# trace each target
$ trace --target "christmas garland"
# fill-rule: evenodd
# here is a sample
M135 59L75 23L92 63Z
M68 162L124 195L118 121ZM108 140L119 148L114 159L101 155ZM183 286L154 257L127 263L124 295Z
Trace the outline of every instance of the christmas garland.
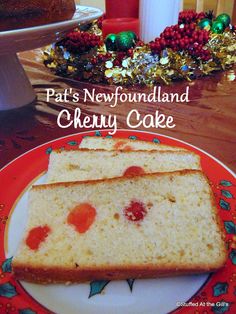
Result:
M179 14L178 24L166 28L159 37L146 44L139 40L134 33L130 31L117 34L110 34L103 41L101 28L103 17L92 24L85 30L80 28L69 33L65 38L48 49L44 53L44 64L53 71L56 75L98 83L104 83L126 85L140 84L145 85L153 85L159 83L168 84L173 81L184 79L189 81L199 77L211 74L215 71L224 70L231 67L236 61L236 27L230 24L230 17L226 14L221 14L215 19L212 11L205 13L197 13L193 11L184 11Z

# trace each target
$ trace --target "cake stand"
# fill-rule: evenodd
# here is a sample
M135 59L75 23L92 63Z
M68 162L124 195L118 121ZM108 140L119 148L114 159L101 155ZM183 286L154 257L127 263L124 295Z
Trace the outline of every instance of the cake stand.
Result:
M71 20L45 25L23 29L0 32L0 110L7 110L21 107L32 102L36 99L36 95L28 78L17 56L17 52L29 50L45 46L62 38L69 30L74 28L81 24L85 24L100 17L103 13L100 9L86 6L76 6L76 12Z

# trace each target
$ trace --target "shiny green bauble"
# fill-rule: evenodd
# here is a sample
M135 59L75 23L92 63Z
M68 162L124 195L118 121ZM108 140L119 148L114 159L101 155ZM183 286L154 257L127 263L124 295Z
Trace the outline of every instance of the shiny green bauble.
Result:
M216 20L224 24L225 28L228 27L231 21L230 16L228 14L224 13L222 14L221 14L218 16L217 16Z
M126 33L135 41L137 41L137 35L132 31L127 31Z
M106 49L109 51L116 51L117 49L116 41L117 39L117 35L115 34L110 34L106 36L105 41Z
M202 29L210 30L211 29L212 21L210 19L206 18L202 19L199 23L198 26Z
M211 29L212 33L218 34L222 34L224 32L225 26L223 23L217 20L213 22L212 27Z
M134 47L135 42L131 35L130 37L130 35L129 32L120 32L117 36L116 44L119 51L126 51L133 47Z

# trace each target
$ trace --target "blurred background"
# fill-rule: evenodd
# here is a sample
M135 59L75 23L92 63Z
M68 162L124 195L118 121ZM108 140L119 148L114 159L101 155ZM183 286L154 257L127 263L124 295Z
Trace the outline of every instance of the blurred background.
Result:
M188 9L195 9L198 11L203 11L214 10L214 12L218 14L221 13L227 13L233 18L233 22L236 23L236 1L234 0L186 0L182 0L182 5L183 9L187 10ZM76 0L77 3L83 5L89 5L98 7L104 10L105 10L105 0Z

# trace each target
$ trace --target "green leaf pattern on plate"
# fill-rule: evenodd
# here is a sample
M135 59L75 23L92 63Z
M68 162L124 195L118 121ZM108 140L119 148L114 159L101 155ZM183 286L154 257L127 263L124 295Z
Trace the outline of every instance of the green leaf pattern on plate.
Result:
M233 185L230 181L226 180L222 180L221 182L220 180L220 185L228 187Z
M36 314L38 313L28 308L24 309L19 310L19 314Z
M17 295L17 293L15 287L10 283L3 283L5 284L0 284L0 296L8 298L11 298Z
M48 147L46 151L46 154L49 154L47 155L51 154L52 150L53 150L52 147Z
M232 251L231 251L229 256L233 264L236 265L236 249L232 249Z
M228 311L229 311L230 307L230 303L223 300L222 300L218 302L217 303L217 304L212 307L212 311L216 314L222 314Z
M221 198L219 203L221 208L225 210L230 210L231 208L229 203L222 199Z
M160 142L161 141L157 138L154 138L153 141L153 143L155 143L159 144Z
M95 134L95 136L102 136L100 131L96 131Z
M94 281L90 282L90 291L89 298L98 294L102 294L101 293L104 289L106 285L111 281L108 280L101 280L97 281Z
M75 146L79 144L78 143L77 141L69 141L67 144L71 146Z
M221 190L221 194L225 197L229 199L232 198L233 198L233 196L229 191L225 190Z
M3 262L2 267L2 271L6 273L11 273L12 269L11 265L13 257L7 259Z
M216 297L221 296L219 295L226 294L228 291L228 283L226 282L218 282L213 288L213 295Z
M233 221L225 221L224 223L226 231L228 234L235 234L236 236L236 226Z

